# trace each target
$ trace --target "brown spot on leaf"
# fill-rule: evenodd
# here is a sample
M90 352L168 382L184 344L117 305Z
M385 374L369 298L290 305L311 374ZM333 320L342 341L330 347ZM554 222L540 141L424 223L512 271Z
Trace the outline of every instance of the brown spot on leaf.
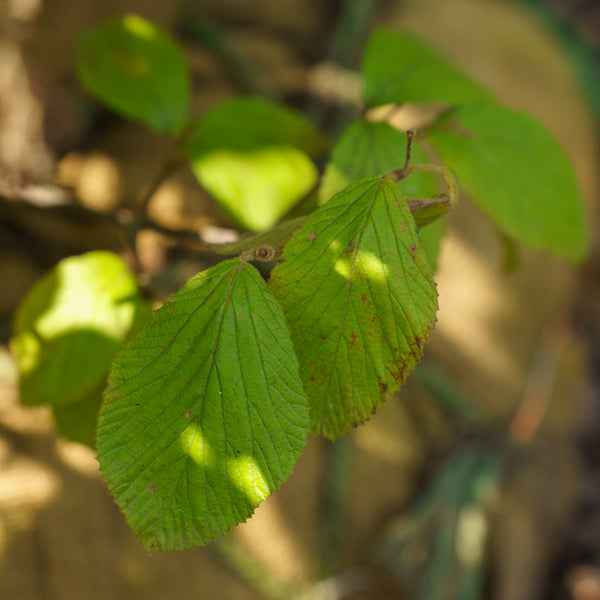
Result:
M415 336L415 342L417 346L417 347L421 348L423 344L423 341L421 337L417 336Z
M355 247L355 245L353 241L349 243L344 250L344 253L348 254L353 252Z
M155 483L151 483L149 487L149 488L150 491L153 495L157 490Z
M312 241L318 237L318 234L314 231L310 233L307 239L312 242Z
M388 386L389 385L385 382L380 382L379 385L380 389L382 394L387 394L389 389Z
M189 419L190 417L191 419L191 412L188 408L185 412L185 417Z
M350 340L350 345L354 347L356 346L356 341L357 337L356 333L352 331L351 333L350 331L351 342Z

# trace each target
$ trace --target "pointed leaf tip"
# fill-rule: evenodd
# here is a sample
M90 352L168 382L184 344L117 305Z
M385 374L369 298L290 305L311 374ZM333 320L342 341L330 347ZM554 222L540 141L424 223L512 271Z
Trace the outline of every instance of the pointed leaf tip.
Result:
M284 261L274 269L269 283L284 309L296 348L302 380L310 400L311 430L333 438L343 435L354 426L367 420L388 395L399 388L418 359L434 325L437 308L437 290L410 211L396 184L388 178L376 176L364 178L350 185L313 213L284 249Z
M289 475L304 446L308 427L307 401L300 382L297 364L282 310L254 267L232 258L195 276L163 306L115 360L101 410L97 434L98 460L108 486L133 529L146 545L163 549L182 549L206 543L249 517L255 508Z

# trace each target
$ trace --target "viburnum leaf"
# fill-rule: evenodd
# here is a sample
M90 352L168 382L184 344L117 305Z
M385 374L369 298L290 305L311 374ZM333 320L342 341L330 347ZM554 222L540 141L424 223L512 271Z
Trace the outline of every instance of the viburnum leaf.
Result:
M378 106L390 103L437 101L448 103L457 103L481 99L490 98L491 94L482 86L445 60L441 54L412 34L384 29L379 29L372 34L366 46L361 67L364 100L368 106Z
M202 185L239 224L250 231L261 231L274 225L295 203L312 189L318 178L318 172L310 157L320 154L327 145L325 138L311 122L301 114L261 98L245 97L228 101L207 112L196 122L194 132L187 146L187 152L191 160L194 173Z
M455 171L464 189L494 220L504 232L534 249L547 250L576 262L582 259L589 250L589 235L586 224L583 201L572 166L560 145L542 124L530 116L491 102L479 102L458 107L442 122L427 132L427 137L444 162Z
M324 174L319 192L319 199L322 204L349 184L365 176L386 173L402 165L405 157L406 134L395 129L383 122L356 121L347 127L335 146ZM404 196L416 198L433 198L439 191L439 183L434 175L424 172L417 172L397 183ZM446 224L444 219L440 219L433 224L421 229L420 235L431 266L435 268L442 238L445 232ZM414 140L412 144L411 163L416 164L430 162L418 142Z
M96 409L99 402L99 390L106 380L109 364L137 324L144 320L150 311L140 292L135 278L122 258L112 252L94 251L64 259L33 286L24 299L16 312L11 348L17 359L20 373L20 401L27 405L48 404L64 408L84 401L95 403Z
M331 438L339 437L366 420L388 395L399 388L419 358L434 326L437 307L437 290L410 211L397 185L388 177L370 176L351 184L312 214L284 248L283 261L272 272L270 285L284 309L299 360L301 377L310 401L311 432L320 432Z
M98 458L104 479L132 528L146 545L162 549L181 549L204 544L248 518L260 502L269 496L289 474L302 451L308 429L307 400L299 379L298 367L282 310L255 267L232 258L195 276L165 304L119 354L113 364L100 413L97 435Z
M181 49L172 39L150 22L137 15L132 14L105 20L83 34L78 43L76 57L77 73L82 84L109 107L127 117L142 121L157 131L174 134L182 128L187 119L190 90L190 79L186 62Z
M407 137L405 132L398 131L385 122L355 121L347 127L333 149L330 160L326 168L322 184L319 190L319 199L322 204L349 184L365 176L388 173L404 163ZM414 173L398 184L403 193L408 196L424 198L433 197L440 189L435 177L429 173ZM420 146L417 139L412 142L411 164L430 162Z

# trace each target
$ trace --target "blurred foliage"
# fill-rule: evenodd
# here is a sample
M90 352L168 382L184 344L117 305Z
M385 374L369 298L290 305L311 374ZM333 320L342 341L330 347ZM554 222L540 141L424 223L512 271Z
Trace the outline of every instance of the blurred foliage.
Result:
M18 362L20 374L20 399L23 404L30 405L48 404L53 407L59 430L78 441L94 446L94 436L96 417L111 361L127 339L150 315L149 307L139 292L136 280L123 260L111 252L96 251L65 259L34 285L21 304L15 316L11 348Z

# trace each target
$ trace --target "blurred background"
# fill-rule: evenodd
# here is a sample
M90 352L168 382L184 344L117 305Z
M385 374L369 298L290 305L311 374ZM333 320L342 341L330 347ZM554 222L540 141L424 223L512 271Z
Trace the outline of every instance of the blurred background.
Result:
M600 599L600 273L599 220L600 7L595 0L171 0L4 0L0 5L0 437L0 598L9 600L136 599L458 599L471 600ZM380 25L415 32L496 94L506 105L532 113L559 138L573 162L587 205L594 250L577 269L547 254L518 249L515 269L508 266L508 250L486 216L465 197L450 215L436 276L440 295L439 321L424 360L403 388L366 424L336 443L312 437L291 478L244 524L208 547L179 553L148 552L130 531L100 479L93 449L57 437L49 411L19 406L16 368L8 350L13 312L31 285L63 257L103 247L128 257L132 252L116 220L101 218L131 208L174 150L162 137L103 108L81 89L74 75L73 50L78 32L108 15L136 12L162 26L181 42L193 70L193 108L197 114L233 96L256 92L306 112L334 138L347 105L357 96L355 69L369 31ZM161 183L149 206L151 217L170 229L197 229L215 241L231 239L234 224L200 188L190 170L183 169ZM138 236L135 250L142 269L142 282L157 305L189 277L219 260L199 247L148 229Z

